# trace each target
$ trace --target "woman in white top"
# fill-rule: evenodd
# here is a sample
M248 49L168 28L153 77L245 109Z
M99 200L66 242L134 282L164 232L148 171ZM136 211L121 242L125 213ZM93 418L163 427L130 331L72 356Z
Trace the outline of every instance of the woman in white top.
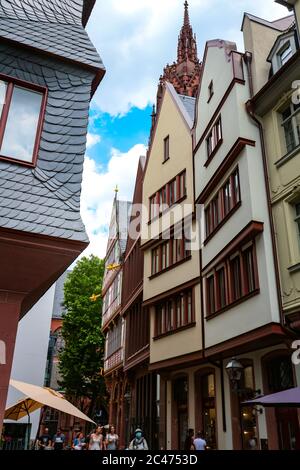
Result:
M118 448L118 444L119 438L117 434L116 435L114 426L110 426L108 434L107 433L105 444L106 442L106 449L109 450L117 450Z
M103 432L102 427L98 426L95 432L91 434L90 439L89 446L89 450L104 450L104 445Z

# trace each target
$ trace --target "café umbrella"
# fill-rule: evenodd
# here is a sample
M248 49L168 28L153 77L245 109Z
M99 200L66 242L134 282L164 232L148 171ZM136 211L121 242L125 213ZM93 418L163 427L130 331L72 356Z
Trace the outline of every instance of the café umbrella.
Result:
M25 395L25 397L6 409L4 418L10 420L16 421L28 415L28 422L30 425L30 413L31 413L45 406L49 407L78 418L95 424L95 422L77 408L67 400L66 400L62 394L50 388L42 387L11 379L9 384Z
M300 407L300 387L296 387L289 389L275 393L262 396L242 403L244 405L258 405L266 407Z

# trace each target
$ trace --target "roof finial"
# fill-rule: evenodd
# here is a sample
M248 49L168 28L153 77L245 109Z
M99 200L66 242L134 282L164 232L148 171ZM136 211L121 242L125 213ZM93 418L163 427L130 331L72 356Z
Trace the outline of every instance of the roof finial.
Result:
M184 26L189 26L190 24L189 17L188 2L189 1L185 0L184 7L185 7L184 16Z
M114 190L116 197L117 195L117 194L119 191L118 185L117 184Z

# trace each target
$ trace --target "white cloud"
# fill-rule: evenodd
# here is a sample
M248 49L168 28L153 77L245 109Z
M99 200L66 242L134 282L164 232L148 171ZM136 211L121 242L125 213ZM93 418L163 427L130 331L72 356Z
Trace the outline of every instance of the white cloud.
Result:
M116 149L112 149L111 154L111 158L106 169L97 165L94 160L86 155L84 166L81 201L81 214L87 230L90 240L90 244L83 254L85 256L92 253L101 257L105 256L107 240L107 232L110 219L114 194L114 190L117 184L119 189L118 198L122 200L132 200L132 196L139 157L146 154L146 147L141 144L137 144L126 153L122 153Z
M87 136L87 143L86 145L87 149L88 149L94 146L100 142L101 140L101 139L100 135L96 134L88 133Z
M101 109L113 115L126 113L133 105L142 108L154 100L158 80L165 64L176 59L177 37L182 24L183 12L183 0L109 0L111 1L97 1L88 26L88 31L104 62L107 72L95 96L95 102ZM271 0L190 0L190 14L192 26L197 36L199 55L202 55L206 40L217 38L233 40L242 48L242 35L240 31L243 16L243 12L247 11L261 17L271 20L288 14L288 10Z

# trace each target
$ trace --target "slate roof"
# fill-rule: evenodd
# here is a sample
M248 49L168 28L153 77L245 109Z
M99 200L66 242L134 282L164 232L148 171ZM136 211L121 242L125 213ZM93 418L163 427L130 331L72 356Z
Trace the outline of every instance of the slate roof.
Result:
M186 110L188 114L192 121L193 123L194 121L195 114L196 98L191 97L178 94L180 95L178 95Z
M125 253L127 241L129 225L131 216L131 213L132 203L128 201L121 201L117 200L118 208L118 214L119 240L121 252L122 256Z
M279 31L284 31L290 27L294 22L295 24L295 18L293 14L273 21L269 21L248 13L245 13L244 16L242 26L242 30L245 19L247 16L250 20L268 27L270 27Z
M55 22L66 23L81 24L83 5L83 0L0 0L0 15L25 20Z
M23 44L27 46L31 47L97 68L105 69L98 53L91 42L87 33L82 25L82 19L84 0L0 0L0 37Z

